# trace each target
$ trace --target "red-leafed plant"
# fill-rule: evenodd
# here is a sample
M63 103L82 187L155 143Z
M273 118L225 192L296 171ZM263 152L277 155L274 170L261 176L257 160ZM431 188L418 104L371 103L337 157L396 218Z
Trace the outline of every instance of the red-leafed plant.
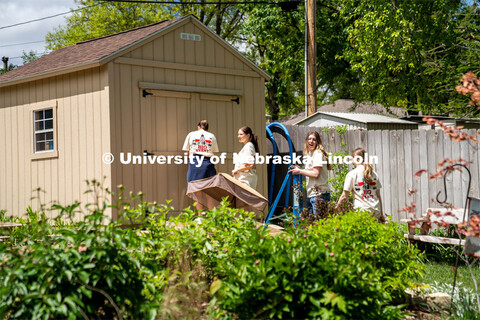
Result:
M480 109L480 80L473 72L469 72L464 74L460 80L461 85L456 86L456 90L461 94L466 95L471 95L469 105L476 105Z

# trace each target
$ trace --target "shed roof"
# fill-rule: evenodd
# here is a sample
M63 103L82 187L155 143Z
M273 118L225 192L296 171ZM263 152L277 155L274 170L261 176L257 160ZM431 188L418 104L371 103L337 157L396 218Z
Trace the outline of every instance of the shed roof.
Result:
M412 122L395 118L376 114L356 113L332 112L323 112L319 111L310 116L295 123L296 125L300 125L304 122L310 119L315 118L320 118L323 116L328 116L346 120L353 121L361 123L382 123L405 124L416 124Z
M316 111L325 112L353 112L360 113L377 114L394 117L403 117L405 114L405 109L397 107L389 107L388 110L381 104L365 103L355 103L355 101L350 99L339 99L332 103L323 105L318 107ZM295 124L301 120L305 119L305 112L301 112L294 115L289 116L279 120L280 123L287 124Z
M110 35L85 41L66 47L58 49L42 57L8 72L0 76L0 87L19 82L19 80L25 80L40 76L46 76L63 71L68 72L78 67L104 64L108 62L119 54L129 49L134 45L146 40L165 29L189 18L201 24L194 16L191 15L183 17L159 22ZM259 73L268 80L269 76L257 66L247 59L242 56L242 58L252 66ZM204 28L235 51L238 55L242 55L239 52L224 40L218 36L209 29Z

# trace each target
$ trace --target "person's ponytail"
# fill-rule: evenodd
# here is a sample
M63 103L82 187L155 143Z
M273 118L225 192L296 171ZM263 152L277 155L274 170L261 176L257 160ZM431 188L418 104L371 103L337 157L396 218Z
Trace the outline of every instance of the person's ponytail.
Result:
M358 148L353 151L353 157L361 157L362 161L362 165L364 166L364 173L363 171L364 180L367 184L371 184L373 181L373 166L370 164L366 163L365 157L366 153L367 153L365 149L361 148Z

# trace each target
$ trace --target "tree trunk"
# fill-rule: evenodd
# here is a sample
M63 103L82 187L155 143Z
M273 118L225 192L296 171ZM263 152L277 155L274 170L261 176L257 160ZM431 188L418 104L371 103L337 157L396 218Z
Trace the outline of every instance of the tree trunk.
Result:
M277 102L277 98L276 96L278 92L276 81L278 74L275 73L270 80L270 85L267 86L267 101L269 113L271 116L273 121L278 120L279 112L280 108Z

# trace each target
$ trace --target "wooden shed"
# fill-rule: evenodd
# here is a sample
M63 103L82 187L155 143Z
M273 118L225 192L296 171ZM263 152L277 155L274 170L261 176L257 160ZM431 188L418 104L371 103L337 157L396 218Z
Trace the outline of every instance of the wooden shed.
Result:
M318 127L324 127L347 126L349 130L361 129L362 130L415 130L419 128L417 123L400 119L377 114L358 113L350 112L327 112L317 111L317 112L295 123L295 125Z
M268 75L194 17L186 17L161 22L62 48L5 74L0 77L0 145L0 209L5 209L9 215L22 215L28 205L48 204L52 201L69 204L77 200L86 203L93 200L83 193L87 188L85 180L104 180L104 186L114 191L120 183L129 191L144 192L146 200L164 203L166 199L172 199L171 204L178 212L192 202L185 196L187 164L138 164L145 150L158 156L183 155L182 146L188 132L195 130L199 120L207 119L218 140L220 153L227 152L226 162L216 166L217 171L230 173L233 168L232 152L238 152L242 146L237 139L237 130L247 124L259 137L259 141L265 141L265 81L269 79ZM267 188L267 168L260 165L257 170L259 177L257 190L265 196ZM32 201L36 188L43 190L40 200ZM109 152L115 157L113 163L107 165L108 156ZM261 154L265 154L266 146L260 143ZM132 163L135 155L137 164Z

